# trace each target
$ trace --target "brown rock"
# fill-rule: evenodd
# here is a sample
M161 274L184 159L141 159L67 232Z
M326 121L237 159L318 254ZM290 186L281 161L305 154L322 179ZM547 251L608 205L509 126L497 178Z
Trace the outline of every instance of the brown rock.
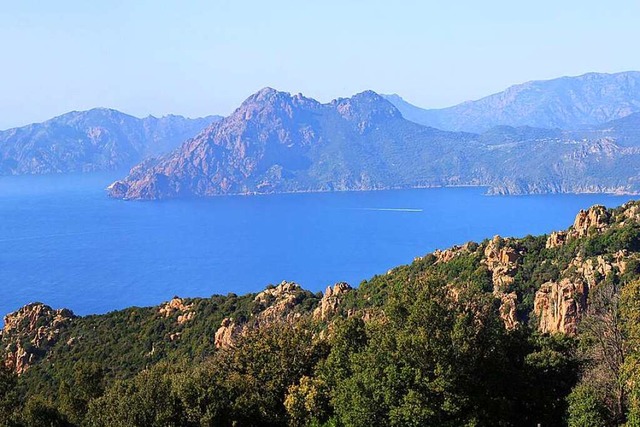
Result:
M563 231L559 231L557 232L552 232L548 238L546 244L546 248L552 248L559 247L565 244L567 240L567 233Z
M221 325L215 334L214 341L215 347L219 349L222 348L228 348L233 347L235 339L242 332L242 328L234 323L232 319L226 318L222 321Z
M183 324L191 320L195 317L195 313L193 304L185 304L183 299L175 296L172 300L163 304L159 307L158 312L162 316L167 318L172 316L176 313L180 313L177 318L177 324Z
M40 303L33 303L5 316L4 321L5 325L0 336L1 342L5 349L5 364L20 375L35 363L56 343L61 332L76 316L68 309L55 310L50 307ZM22 343L26 342L30 344L26 349Z
M506 329L511 330L515 329L518 325L517 314L517 295L514 291L510 293L501 295L500 316L504 323Z
M548 282L542 285L535 295L534 308L534 313L538 316L539 322L539 330L544 333L555 333L559 332L575 336L580 318L586 307L588 286L581 281L572 281L568 279L562 279L559 283L555 282Z
M325 321L337 313L343 296L345 294L352 290L351 286L344 282L341 282L334 285L334 287L328 286L323 297L318 306L313 313L313 319Z
M590 230L603 231L609 224L610 214L603 205L596 205L586 210L581 210L576 217L571 232L574 237L582 237L587 236Z
M517 270L518 263L522 255L512 247L508 246L509 241L501 238L500 236L495 236L488 244L484 252L485 257L483 261L492 274L493 290L493 295L501 301L500 314L504 322L507 329L514 329L518 324L516 312L517 295L509 290L514 281L514 276Z

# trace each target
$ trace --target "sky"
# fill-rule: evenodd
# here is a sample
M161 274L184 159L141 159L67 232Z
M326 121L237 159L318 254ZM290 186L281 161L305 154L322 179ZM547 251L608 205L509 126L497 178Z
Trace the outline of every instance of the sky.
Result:
M70 111L101 107L114 108L137 116L179 114L194 117L214 114L229 115L247 96L265 86L313 97L324 102L369 89L382 93L397 93L416 105L427 108L445 107L500 91L513 84L589 72L616 72L640 69L637 43L640 38L640 2L616 0L607 1L539 0L532 2L503 1L315 0L228 1L162 0L69 0L47 1L3 1L0 10L0 130L39 121Z

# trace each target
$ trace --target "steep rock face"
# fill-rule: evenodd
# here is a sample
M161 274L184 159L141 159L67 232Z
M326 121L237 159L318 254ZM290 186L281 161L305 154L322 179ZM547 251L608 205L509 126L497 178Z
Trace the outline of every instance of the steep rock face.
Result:
M554 231L548 237L545 245L547 249L550 249L562 246L566 243L568 234L563 231Z
M557 282L548 282L542 285L535 295L534 306L534 312L539 321L539 330L544 333L555 333L559 332L571 335L575 335L578 331L578 326L582 316L587 310L589 301L588 296L589 292L599 286L610 274L621 274L625 272L631 255L625 250L621 250L606 257L601 255L585 259L579 255L572 260ZM567 232L553 232L547 240L546 248L556 248L565 244L569 241L586 237L605 232L611 228L624 226L629 222L638 223L640 208L637 202L629 202L613 213L600 205L593 206L586 210L582 210L578 213L572 226Z
M232 348L236 339L240 334L242 332L243 328L233 322L232 318L224 318L215 334L214 341L215 347L219 349L222 348Z
M328 286L318 306L313 313L313 319L324 321L328 320L338 312L343 296L352 290L352 287L348 284L344 282L336 283L333 287Z
M5 325L0 336L5 352L5 365L19 374L23 373L33 364L46 355L47 350L56 343L62 329L66 327L75 317L71 311L65 309L55 310L50 307L40 303L33 303L5 316L4 321Z
M517 294L510 288L514 281L514 276L517 270L518 262L522 255L512 247L509 246L510 241L503 239L499 236L495 236L487 245L484 252L485 257L483 261L492 274L493 290L493 295L501 301L500 311L501 317L508 329L514 329L518 324L516 312Z
M196 119L190 119L179 116L167 116L159 118L151 116L141 119L111 109L94 109L89 111L71 112L42 123L32 124L24 127L0 131L0 175L41 174L83 172L119 170L133 165L146 157L158 155L172 150L185 140L195 135L220 117L212 116Z
M538 316L539 322L539 330L544 333L555 333L560 332L571 335L575 335L578 331L577 327L582 313L586 310L587 296L588 289L586 284L581 282L574 282L568 279L564 279L557 283L551 282L543 284L536 294L534 305L534 313Z
M516 271L517 267L517 263L521 256L514 248L508 246L509 240L503 239L499 236L495 236L486 247L484 252L485 258L485 263L492 274L492 279L494 286L494 294L508 290L513 281L513 275Z
M581 210L576 217L571 234L575 237L582 237L587 236L590 231L594 231L596 232L604 230L609 224L609 214L605 207L600 205L596 205L586 210Z
M605 231L610 226L611 220L611 215L603 205L595 205L586 210L580 210L576 217L572 226L568 231L557 231L550 233L545 246L549 249L559 247L572 240L588 236L591 233L596 233ZM630 218L635 218L637 207L630 205L633 212L623 215L630 215Z

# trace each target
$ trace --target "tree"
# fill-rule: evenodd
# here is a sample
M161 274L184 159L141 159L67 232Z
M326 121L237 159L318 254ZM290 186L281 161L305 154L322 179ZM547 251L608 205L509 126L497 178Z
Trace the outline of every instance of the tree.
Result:
M348 361L350 375L339 380L334 392L335 411L343 424L353 426L394 425L398 426L500 424L509 424L513 415L509 394L517 385L517 378L508 378L512 364L506 351L508 339L493 297L483 292L474 285L449 287L439 280L428 279L409 284L392 295L383 309L387 317L367 324L367 344L362 350L351 354Z
M606 409L607 423L618 426L626 421L627 399L627 382L623 367L627 356L627 348L626 335L621 317L619 285L611 273L598 286L593 288L589 298L589 306L586 314L582 320L579 329L582 353L586 365L580 384L580 389L572 394L571 404L574 412L570 412L569 423L579 422L572 418L577 414L576 409L587 405L597 396L598 406ZM579 398L587 399L587 402L579 403Z
M86 424L93 427L154 427L181 426L185 425L185 417L179 400L172 389L171 369L164 365L159 365L142 372L131 380L119 381L109 388L104 395L91 401L86 419Z
M104 382L105 372L101 365L94 362L87 362L81 361L73 365L73 373L71 377L62 380L59 387L58 396L60 404L60 410L67 415L72 423L79 425L82 423L88 409L89 402L103 395L104 391Z
M0 363L0 427L11 426L15 421L16 413L19 398L16 390L17 382L17 378L16 374L5 366L4 364Z

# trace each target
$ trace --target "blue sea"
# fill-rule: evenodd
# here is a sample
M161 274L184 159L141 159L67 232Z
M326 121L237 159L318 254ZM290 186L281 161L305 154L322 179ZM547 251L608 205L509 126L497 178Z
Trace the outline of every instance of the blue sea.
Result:
M192 297L218 294L255 292L283 280L294 281L315 292L338 281L346 281L353 285L434 250L473 240L480 241L498 234L506 236L547 233L570 225L579 209L595 204L615 206L626 202L630 197L599 195L567 195L488 197L483 188L460 188L222 197L208 199L143 202L112 200L105 195L104 187L122 174L100 175L0 177L0 314L8 313L30 302L39 301L57 308L68 307L78 314L102 313L130 306L154 305L178 295Z

